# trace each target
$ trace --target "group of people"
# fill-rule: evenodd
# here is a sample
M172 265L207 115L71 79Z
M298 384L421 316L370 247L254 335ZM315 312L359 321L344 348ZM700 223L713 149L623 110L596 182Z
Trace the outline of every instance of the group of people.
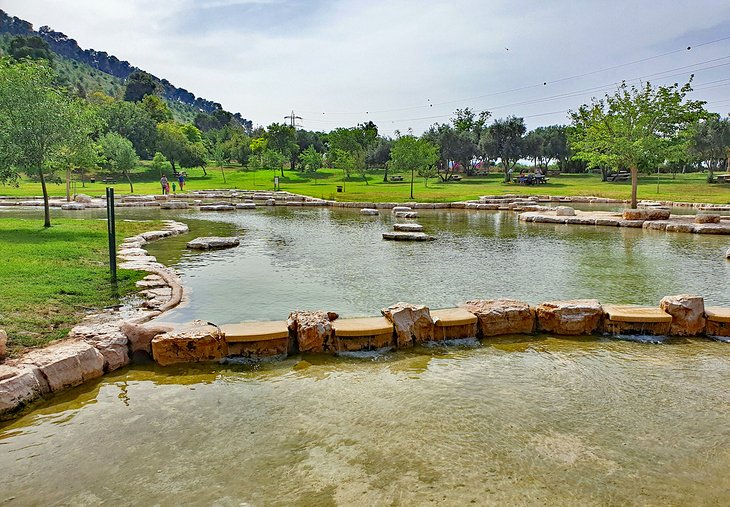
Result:
M162 190L162 194L165 195L170 193L170 182L167 178L165 174L163 174L160 180ZM180 189L182 191L184 187L185 179L183 173L178 173L176 174ZM172 183L172 189L174 193L176 190L176 185L174 181Z
M541 168L536 168L534 173L527 173L523 168L520 172L517 181L519 184L532 185L538 183L545 183L546 181Z

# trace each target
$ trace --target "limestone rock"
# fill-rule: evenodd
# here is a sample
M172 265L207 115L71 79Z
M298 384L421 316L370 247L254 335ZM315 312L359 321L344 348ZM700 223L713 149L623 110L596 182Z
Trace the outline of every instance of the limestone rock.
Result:
M567 206L558 206L556 209L556 216L575 216L575 212L574 208Z
M69 334L70 338L80 339L93 346L102 354L104 361L104 371L107 372L115 370L129 364L128 343L127 337L121 331L118 323L103 323L87 326L77 326L73 328Z
M183 201L169 201L160 203L160 209L168 210L175 209L188 209L189 207L188 203Z
M7 352L7 343L8 339L7 335L5 331L0 329L0 359L4 358L6 356Z
M668 296L663 298L660 302L660 308L665 312L671 315L672 319L669 334L675 336L696 336L704 333L706 321L705 320L705 312L704 299L699 296L690 295L682 294L684 295Z
M428 241L435 240L435 237L429 235L422 232L415 232L396 231L392 232L388 232L382 233L382 238L386 240L403 241Z
M378 215L379 213L380 212L376 209L368 208L364 208L360 210L360 214L365 215Z
M232 205L224 204L213 204L211 205L201 205L199 209L202 211L232 211L236 209L236 207Z
M412 232L422 232L424 228L422 225L414 223L394 223L393 227L395 231Z
M236 204L236 209L244 209L246 210L255 209L256 207L255 203L251 202L243 202L245 203L240 203Z
M417 305L401 302L395 304L381 310L382 315L394 325L396 333L396 344L398 348L404 348L433 340L434 324L429 308L423 305Z
M416 218L418 215L418 213L414 211L398 211L394 213L397 218Z
M533 332L535 325L535 314L528 304L520 301L509 299L498 299L496 300L471 300L466 302L465 308L479 318L479 333L483 337L511 334L528 334Z
M654 209L625 209L623 212L623 220L667 220L670 216L670 210L658 208Z
M177 363L216 361L221 359L228 355L228 347L223 333L216 327L201 321L195 321L189 325L156 336L151 340L152 358L160 365L165 366Z
M717 214L697 214L694 219L695 223L700 224L712 223L715 224L720 223L721 215Z
M159 335L168 333L174 330L174 326L160 323L137 324L130 322L124 322L120 324L120 330L126 337L128 341L129 353L132 354L139 351L143 351L151 355L152 354L151 343L152 339Z
M598 300L591 299L576 300L545 302L536 307L537 324L540 330L561 335L584 335L591 334L599 328L603 315L603 310Z
M295 333L299 352L305 352L320 353L329 349L332 332L331 317L329 313L321 311L297 311L291 313L288 318L287 323L290 330Z
M84 204L80 203L67 203L61 205L61 209L64 210L83 210L87 207Z
M21 364L31 368L36 367L48 384L48 389L54 393L70 387L77 386L84 382L102 375L104 371L104 357L95 347L83 341L67 341L51 345L45 348L32 351L22 358Z
M412 208L407 206L394 206L392 209L393 214L394 213L401 212L408 212L412 210Z
M240 239L233 237L199 237L187 243L187 248L190 249L203 250L231 248L240 245Z
M16 409L37 398L47 391L47 387L43 385L35 373L33 368L0 365L0 415Z
M88 195L84 194L77 194L74 199L76 202L84 204L89 204L93 202L93 198Z

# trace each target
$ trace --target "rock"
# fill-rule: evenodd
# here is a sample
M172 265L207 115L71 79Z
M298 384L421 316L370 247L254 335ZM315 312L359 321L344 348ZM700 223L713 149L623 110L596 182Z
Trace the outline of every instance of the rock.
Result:
M236 209L243 209L248 210L257 208L254 202L249 203L243 202L245 203L239 203L235 205Z
M265 203L266 206L275 206L276 204L276 203L275 199L267 199Z
M184 201L169 201L160 203L160 209L168 210L173 209L188 209L189 207L188 203Z
M556 216L575 216L575 212L574 208L567 206L558 206L556 209Z
M537 322L539 330L560 335L588 335L599 329L603 315L603 310L598 300L591 299L576 300L545 302L536 307Z
M368 208L364 208L360 210L360 214L365 215L378 215L379 213L380 212L376 209Z
M694 222L698 224L703 224L710 223L715 224L720 223L721 215L717 214L699 214L695 216Z
M173 325L158 323L138 324L130 322L122 322L120 325L120 330L126 337L128 341L129 354L131 355L137 352L142 351L152 355L151 342L156 336L171 332L175 329Z
M47 386L41 383L33 368L27 367L19 367L4 365L0 365L0 414L4 414L19 408L31 401L37 398L47 391Z
M418 215L418 213L413 211L399 211L394 213L397 218L416 218Z
M287 321L287 325L291 331L295 334L299 351L302 352L321 353L330 348L330 344L332 333L332 328L330 314L322 311L297 311L290 314Z
M528 304L520 301L509 299L498 299L496 300L471 300L466 302L465 308L479 318L479 333L483 337L511 334L528 334L533 332L535 325L535 314Z
M423 305L416 305L400 302L381 310L382 315L390 322L394 325L396 333L397 347L402 348L411 347L416 344L424 343L433 340L434 325L429 308Z
M217 249L230 248L240 245L240 239L233 237L199 237L187 243L187 248L190 249L202 250Z
M648 208L650 209L625 209L623 212L623 220L667 220L670 216L670 210L658 208L656 209Z
M729 248L726 253L726 259L730 259L730 248Z
M155 336L151 341L152 357L159 364L163 366L179 363L217 361L228 355L228 347L224 335L219 328L200 321L195 321L190 324L174 330Z
M232 205L222 204L215 204L213 205L202 205L199 207L200 211L232 211L236 209L236 207Z
M37 368L42 376L47 382L50 392L55 393L67 388L79 385L84 382L102 375L104 371L104 357L95 347L83 341L77 340L73 341L66 341L51 345L45 348L32 351L22 358L21 365Z
M426 234L422 232L412 232L397 231L393 232L388 232L382 233L382 238L386 240L405 241L426 241L435 240L435 237Z
M84 204L80 203L66 203L68 204L63 204L60 206L62 210L83 210L87 207Z
M393 214L394 213L401 212L408 212L412 210L412 208L407 206L394 206L392 209Z
M0 359L4 358L7 354L7 343L8 339L7 335L5 331L0 329Z
M84 194L77 194L74 199L76 202L84 204L89 204L93 202L93 200L91 196Z
M682 294L684 295L668 296L663 298L660 302L660 308L665 312L672 316L672 322L669 330L669 334L675 336L696 336L704 333L706 321L705 320L705 310L704 299L699 296L690 295Z
M105 372L110 372L129 364L128 341L124 333L120 330L119 323L103 323L87 326L77 326L73 328L69 334L70 338L82 340L93 346L102 354L104 361L103 368Z
M394 223L393 227L395 231L412 232L423 232L423 226L419 224L413 223Z

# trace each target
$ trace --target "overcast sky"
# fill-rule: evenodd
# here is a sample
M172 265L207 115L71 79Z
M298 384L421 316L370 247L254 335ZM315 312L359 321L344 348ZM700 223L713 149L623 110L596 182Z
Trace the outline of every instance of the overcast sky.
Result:
M730 2L723 0L581 0L452 0L448 1L348 0L0 0L2 10L31 22L36 29L45 24L76 39L81 47L103 50L209 100L214 100L260 125L282 120L294 108L306 129L325 130L373 120L384 134L412 129L418 134L434 122L445 122L458 107L492 111L493 117L524 116L529 128L568 121L564 112L614 88L619 81L642 78L661 85L686 80L694 70L695 98L708 101L708 108L724 114L730 111Z

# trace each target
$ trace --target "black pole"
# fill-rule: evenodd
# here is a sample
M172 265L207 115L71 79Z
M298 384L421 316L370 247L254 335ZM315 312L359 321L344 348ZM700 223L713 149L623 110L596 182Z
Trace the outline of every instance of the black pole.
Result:
M413 193L414 179L414 169L412 168L411 172L410 191L410 198L413 199L414 197Z
M107 214L108 235L109 251L109 263L112 283L117 283L116 251L115 217L114 204L114 189L111 187L107 187L106 190Z

